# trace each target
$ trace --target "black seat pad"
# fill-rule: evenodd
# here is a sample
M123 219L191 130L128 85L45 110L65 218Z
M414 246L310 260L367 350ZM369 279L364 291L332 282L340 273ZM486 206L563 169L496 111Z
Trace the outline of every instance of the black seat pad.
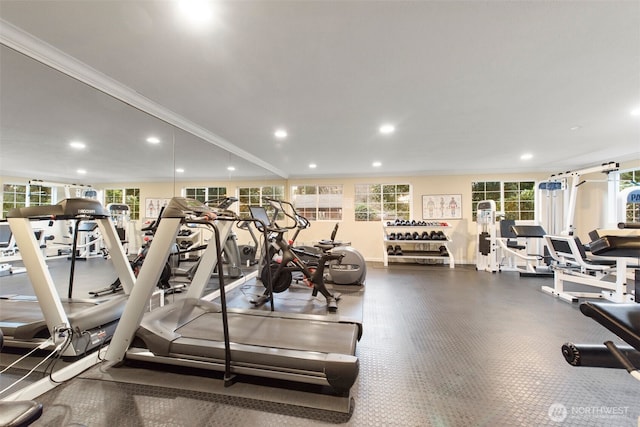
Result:
M622 304L614 303L592 302L585 302L580 305L580 309L584 315L592 318L615 334L637 350L640 351L640 304L636 303L628 303Z
M640 236L603 236L598 239L590 243L590 250L595 255L625 257L636 257L640 258Z

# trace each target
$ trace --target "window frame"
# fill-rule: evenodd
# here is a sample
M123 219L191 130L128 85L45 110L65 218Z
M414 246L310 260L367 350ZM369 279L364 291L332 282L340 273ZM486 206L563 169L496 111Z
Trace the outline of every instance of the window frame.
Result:
M344 199L344 186L341 184L304 184L302 185L292 185L290 189L291 201L298 213L306 218L310 221L327 222L343 221ZM313 199L313 206L311 207L297 205L296 202L301 196L308 200ZM330 203L339 198L339 207L325 207L321 206L324 199ZM303 188L303 194L298 193L299 188ZM309 193L306 191L310 189L314 189ZM314 197L306 197L304 196L316 196ZM324 195L329 197L321 197Z

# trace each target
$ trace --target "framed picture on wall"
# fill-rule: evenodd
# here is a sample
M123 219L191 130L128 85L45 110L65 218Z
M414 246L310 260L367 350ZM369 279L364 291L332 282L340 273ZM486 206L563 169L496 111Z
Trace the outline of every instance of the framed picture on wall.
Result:
M422 195L423 220L452 219L462 219L462 202L461 204L462 194L435 194L431 195Z
M144 207L145 209L145 218L157 218L162 208L168 204L170 200L169 198L146 198Z

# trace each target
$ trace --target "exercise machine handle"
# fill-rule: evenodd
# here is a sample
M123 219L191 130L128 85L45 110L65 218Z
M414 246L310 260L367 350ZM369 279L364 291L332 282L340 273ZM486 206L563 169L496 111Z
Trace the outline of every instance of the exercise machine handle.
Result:
M612 341L605 341L604 344L618 362L630 373L639 370L632 363L617 347Z
M274 231L291 230L297 228L306 228L310 226L310 224L308 220L297 213L294 206L289 202L277 199L267 198L269 197L263 197L263 200L269 203L276 211L274 216L274 220L278 213L281 212L287 217L293 221L294 221L294 225L281 227L279 226L275 229L269 231ZM285 208L284 205L288 205L288 209Z
M640 223L633 223L621 222L619 223L618 224L618 228L621 229L640 229Z

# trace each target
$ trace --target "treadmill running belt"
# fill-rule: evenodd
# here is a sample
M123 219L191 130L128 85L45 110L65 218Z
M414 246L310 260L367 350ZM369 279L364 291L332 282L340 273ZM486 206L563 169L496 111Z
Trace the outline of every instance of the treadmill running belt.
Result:
M0 326L4 335L22 339L31 339L38 335L45 333L48 335L48 331L42 310L37 300L33 299L29 300L23 299L0 299ZM75 302L71 303L63 301L62 304L66 313L72 314L96 305L96 302Z
M276 347L281 349L300 350L304 351L353 355L355 351L358 330L357 325L316 321L304 321L293 319L245 315L234 313L228 313L230 342L263 347ZM187 338L211 341L223 341L222 319L220 313L204 313L175 331L183 338Z

